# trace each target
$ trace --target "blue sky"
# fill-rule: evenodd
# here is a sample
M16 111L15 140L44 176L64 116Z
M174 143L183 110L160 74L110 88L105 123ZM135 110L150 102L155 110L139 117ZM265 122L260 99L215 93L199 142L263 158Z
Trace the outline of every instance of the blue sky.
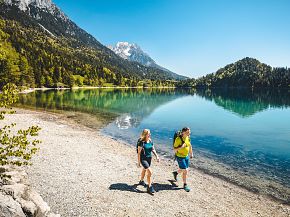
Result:
M114 44L119 41L135 42L160 65L177 73L191 77L198 77L216 71L227 64L234 62L245 57L252 57L272 66L290 66L290 0L161 0L65 0L53 0L75 23L88 32L105 45Z

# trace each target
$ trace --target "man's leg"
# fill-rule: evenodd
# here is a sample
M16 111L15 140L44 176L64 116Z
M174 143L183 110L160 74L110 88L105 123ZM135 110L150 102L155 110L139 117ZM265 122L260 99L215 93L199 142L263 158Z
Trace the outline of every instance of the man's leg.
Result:
M183 175L184 189L187 193L188 192L191 190L189 186L187 184L187 179L189 164L189 158L188 156L185 160L186 169L184 170Z
M178 157L176 158L179 168L178 170L173 172L173 175L176 182L177 180L177 175L184 172L182 171L187 168L186 167L185 159L183 158Z
M182 172L183 182L185 184L187 184L187 179L188 169L184 169L182 170L183 174Z

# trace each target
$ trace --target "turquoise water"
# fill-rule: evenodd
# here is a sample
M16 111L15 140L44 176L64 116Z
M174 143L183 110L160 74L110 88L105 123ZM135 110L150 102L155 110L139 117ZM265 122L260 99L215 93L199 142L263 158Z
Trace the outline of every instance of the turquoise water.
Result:
M290 203L290 95L288 91L277 92L265 91L258 93L243 91L228 92L224 91L204 91L200 92L156 89L152 90L120 89L111 90L107 89L93 89L91 90L40 91L26 95L21 95L20 101L22 105L53 110L66 110L89 113L93 115L102 112L108 112L114 114L114 119L110 120L101 131L106 134L134 145L142 129L149 128L156 147L159 152L169 157L172 155L171 145L174 131L186 126L191 128L191 139L195 155L192 166L214 175L221 177L252 190L270 195Z

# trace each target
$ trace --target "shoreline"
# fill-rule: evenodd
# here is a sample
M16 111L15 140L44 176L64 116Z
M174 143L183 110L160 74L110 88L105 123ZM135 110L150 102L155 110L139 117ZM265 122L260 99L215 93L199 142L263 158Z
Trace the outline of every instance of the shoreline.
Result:
M66 120L58 115L44 112L18 109L15 115L6 118L11 120L15 119L20 126L36 124L43 128L40 136L44 144L40 145L40 151L33 159L33 165L28 169L32 184L40 193L49 204L54 212L67 216L74 215L65 209L60 207L60 203L65 207L70 206L52 197L51 193L56 194L62 192L66 195L75 190L73 186L81 180L78 173L85 175L88 182L83 181L91 187L91 191L86 191L84 195L93 194L95 197L81 198L97 212L87 209L83 210L84 206L78 206L79 211L74 211L76 215L84 212L91 216L109 216L113 215L122 216L133 216L137 214L133 208L141 199L157 202L152 206L156 208L165 206L164 210L158 214L159 211L147 210L142 207L136 207L140 211L140 216L146 215L169 216L178 216L198 210L196 216L204 215L211 216L219 215L226 216L245 216L245 212L252 216L290 216L290 207L284 204L263 195L254 193L236 185L193 168L189 180L192 191L188 194L182 190L174 189L168 180L172 179L171 170L177 166L169 160L162 158L162 163L158 164L154 161L152 166L154 171L153 178L156 190L159 190L153 198L149 194L136 193L130 184L138 183L139 169L135 164L135 148L130 145L108 137L95 130ZM181 198L185 199L189 203L193 202L191 207L181 205L181 209L174 210L174 202L178 203ZM68 176L69 183L61 177L55 177L59 170L67 176L69 170L74 178ZM99 166L110 171L110 175L102 171L97 178L93 172ZM96 200L103 205L101 207L92 201ZM71 148L75 148L81 153L75 153ZM136 190L144 192L139 186ZM72 188L67 189L66 183ZM108 209L113 204L113 210ZM64 202L71 202L64 198ZM85 185L80 188L84 190ZM100 198L95 200L96 196Z
M265 177L258 177L253 175L249 175L237 170L237 171L229 168L229 165L227 165L222 162L212 159L212 157L206 155L196 150L194 153L194 157L191 161L190 168L197 170L202 173L208 175L212 176L230 183L256 194L263 195L283 204L290 205L290 189L286 187L281 184L268 179ZM97 114L91 115L87 113L82 112L59 110L45 110L37 108L23 107L22 109L31 111L44 112L51 115L56 115L63 120L72 124L77 124L88 128L91 130L97 130L102 136L109 137L113 140L119 141L119 142L124 144L130 148L136 147L132 142L120 138L116 138L110 135L105 132L100 131L103 127L107 125L114 118L113 114L107 115L103 114L102 112ZM172 157L168 151L162 150L159 149L159 153L167 160L172 163ZM97 115L98 118L94 118Z
M81 87L75 86L71 88L66 87L56 88L43 87L41 88L31 88L20 91L21 94L25 94L37 91L56 90L66 90L73 89L71 90L84 89L176 89L176 87L158 86L160 87L141 87L143 86L132 87L114 86L110 87L104 86L85 86Z
M190 167L200 172L220 179L235 185L249 191L259 195L263 195L272 199L280 203L290 205L290 189L280 183L275 182L272 180L266 178L268 177L262 177L246 174L242 171L236 170L231 169L229 165L225 164L222 162L212 159L212 156L207 156L204 152L201 153L195 149L194 153L194 157L191 161ZM112 114L108 115L104 115L102 112L97 114L92 115L82 112L58 110L46 110L34 108L26 107L21 108L31 111L45 112L51 115L56 115L60 118L72 124L77 124L88 128L92 130L97 130L102 136L109 137L113 140L118 141L133 149L135 146L132 142L124 140L124 138L116 138L111 135L101 131L100 130L105 126L112 121L115 116ZM159 153L167 160L170 162L172 161L172 157L168 151L158 149Z
M183 88L178 87L158 86L159 87L154 86L154 87L132 86L128 87L120 86L75 86L70 88L68 87L51 87L53 88L48 87L34 88L29 88L21 91L18 93L25 94L30 93L32 92L42 90L40 91L53 90L66 90L73 89L71 90L84 89L190 89L197 90L197 89L196 89L192 87L181 87ZM234 87L230 88L218 87L213 87L215 88L210 88L210 90L224 90L228 91L237 90L245 90L249 91L249 90L253 91L257 89L254 89L246 87ZM261 88L264 90L288 90L288 92L290 91L289 88ZM198 88L199 91L200 90L206 90L209 88Z
M190 168L199 171L199 172L222 180L244 189L250 192L258 195L262 195L271 199L279 203L290 205L290 199L289 197L290 193L290 189L270 180L266 179L259 179L255 176L251 176L244 174L239 171L236 171L227 168L230 167L222 162L219 162L194 151L194 157L190 161ZM167 161L172 162L173 157L166 151L160 151L159 149L158 153ZM101 135L108 136L112 139L119 141L132 148L134 146L127 144L129 142L121 139L117 139L110 135L103 133ZM267 191L266 186L272 186L273 190L272 194ZM202 161L203 165L201 166L196 164L197 161ZM227 171L231 170L231 172ZM273 193L275 190L275 194Z

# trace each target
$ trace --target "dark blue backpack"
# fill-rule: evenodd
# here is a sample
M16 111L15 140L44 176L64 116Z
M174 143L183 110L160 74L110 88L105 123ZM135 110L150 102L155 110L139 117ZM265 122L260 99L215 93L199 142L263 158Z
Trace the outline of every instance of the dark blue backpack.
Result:
M174 144L177 137L180 137L183 142L182 136L182 132L180 129L179 131L175 131L173 138L173 141L172 145L174 149Z
M141 140L141 138L139 138L136 145L136 151L138 155L138 146L141 146L143 150L145 149L143 149L144 145L144 141Z

